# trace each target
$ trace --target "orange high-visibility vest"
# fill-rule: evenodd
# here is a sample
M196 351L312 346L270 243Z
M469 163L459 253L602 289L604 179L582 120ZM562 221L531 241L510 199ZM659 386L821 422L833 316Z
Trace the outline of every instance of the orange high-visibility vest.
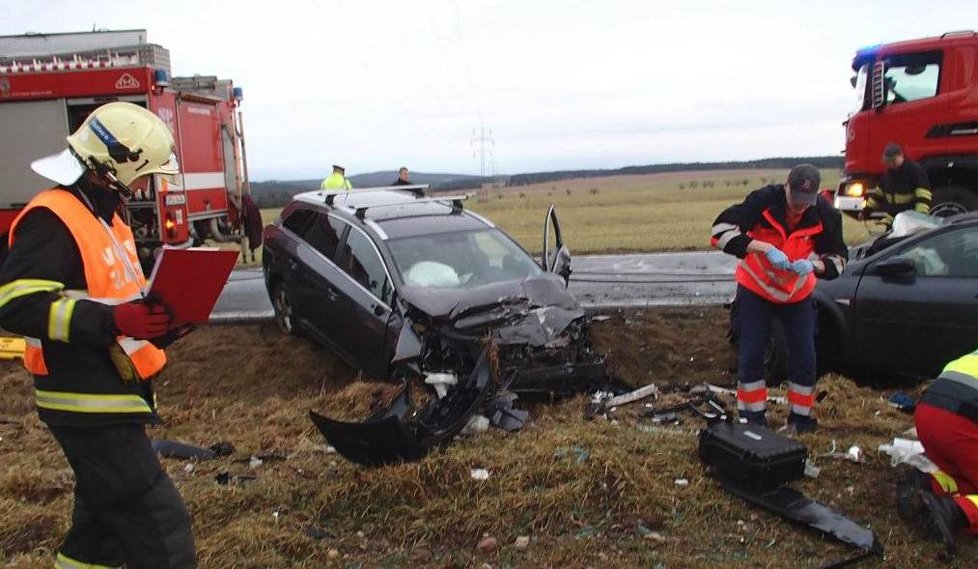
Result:
M749 252L738 265L735 274L736 282L769 301L780 304L788 304L798 302L808 297L816 286L816 278L813 272L803 277L791 270L781 270L773 266L763 253ZM748 232L750 238L770 243L782 250L791 261L808 258L814 252L814 237L823 231L821 222L814 226L799 228L789 234L768 210L764 210L763 216L771 224L772 228L758 226Z
M16 227L22 218L31 210L38 207L46 208L58 216L69 230L81 255L87 287L86 291L65 291L68 296L114 305L140 298L145 282L131 230L116 213L110 226L105 224L75 196L64 190L50 189L34 197L13 222L9 235L9 244L13 246ZM138 379L146 380L157 374L166 363L165 353L148 342L119 335L117 342L130 361ZM47 375L48 371L44 358L43 348L39 339L27 338L24 359L25 367L34 375Z

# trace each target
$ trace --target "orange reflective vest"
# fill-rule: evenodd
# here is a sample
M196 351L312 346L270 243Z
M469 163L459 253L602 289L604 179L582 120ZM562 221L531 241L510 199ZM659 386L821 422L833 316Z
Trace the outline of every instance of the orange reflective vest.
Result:
M85 299L111 305L119 304L139 298L146 282L139 264L132 232L118 215L114 215L110 226L101 220L71 193L53 188L37 195L14 220L9 235L9 244L13 246L16 227L21 219L34 208L43 207L56 214L69 230L81 255L87 287L86 291L62 291L68 298ZM110 350L121 375L125 376L127 371L142 380L150 379L164 367L166 360L165 353L148 342L121 336L116 339L120 350ZM24 359L25 368L37 377L49 375L40 339L27 338ZM66 394L38 391L38 405L42 407L42 395L50 395L54 408L65 407L59 410L103 412L97 406L87 403L74 405L87 398L79 397L77 401L66 395L85 395L76 393ZM68 329L71 314L57 315L52 304L51 327ZM64 322L58 322L58 316L64 317Z
M763 253L749 252L738 264L735 274L736 281L741 285L773 303L784 304L796 303L809 296L816 285L816 277L812 272L802 277L793 271L775 268ZM765 210L762 215L772 227L756 226L746 234L751 238L769 243L784 251L790 261L809 258L814 253L814 237L823 231L821 222L813 226L801 227L790 233L776 219L770 210Z

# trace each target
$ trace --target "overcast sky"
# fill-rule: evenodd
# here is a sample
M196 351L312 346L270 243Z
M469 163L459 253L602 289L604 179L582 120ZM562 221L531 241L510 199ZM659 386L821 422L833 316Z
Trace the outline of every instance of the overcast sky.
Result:
M856 49L876 43L930 36L964 28L978 29L978 4L975 0L755 2L620 0L282 0L274 2L42 0L1 0L0 35L114 29L146 28L149 41L170 49L173 75L219 75L243 87L247 150L252 180L320 178L334 161L345 164L350 174L393 169L403 164L419 172L480 173L476 139L481 124L491 136L494 171L507 174L557 169L604 168L678 161L738 160L773 156L837 154L844 148L842 122L853 103L850 63Z

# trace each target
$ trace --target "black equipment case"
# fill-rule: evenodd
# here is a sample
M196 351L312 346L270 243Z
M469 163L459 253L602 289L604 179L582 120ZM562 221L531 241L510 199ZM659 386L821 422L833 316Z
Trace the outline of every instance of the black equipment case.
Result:
M767 428L739 423L717 422L700 431L699 444L699 454L702 461L714 469L720 478L749 490L762 492L775 489L804 476L807 453L807 448L792 439L782 436Z

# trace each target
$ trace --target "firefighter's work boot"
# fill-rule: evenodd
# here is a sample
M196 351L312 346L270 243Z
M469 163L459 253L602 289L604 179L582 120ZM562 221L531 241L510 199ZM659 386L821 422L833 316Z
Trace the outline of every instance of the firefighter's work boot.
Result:
M921 506L917 497L917 491L931 492L931 477L914 467L907 465L901 465L898 471L896 489L896 504L898 515L906 522L911 522L920 510Z
M778 430L780 433L791 436L801 433L815 432L818 423L816 418L790 413L785 426Z
M766 413L763 411L744 411L742 410L738 412L739 417L742 422L746 421L750 425L765 427L767 427Z
M917 526L924 531L929 538L943 543L947 552L953 556L956 552L956 539L955 534L961 529L967 526L967 520L965 514L952 498L944 496L939 496L927 491L918 490L916 495L923 508L920 515L914 520Z

